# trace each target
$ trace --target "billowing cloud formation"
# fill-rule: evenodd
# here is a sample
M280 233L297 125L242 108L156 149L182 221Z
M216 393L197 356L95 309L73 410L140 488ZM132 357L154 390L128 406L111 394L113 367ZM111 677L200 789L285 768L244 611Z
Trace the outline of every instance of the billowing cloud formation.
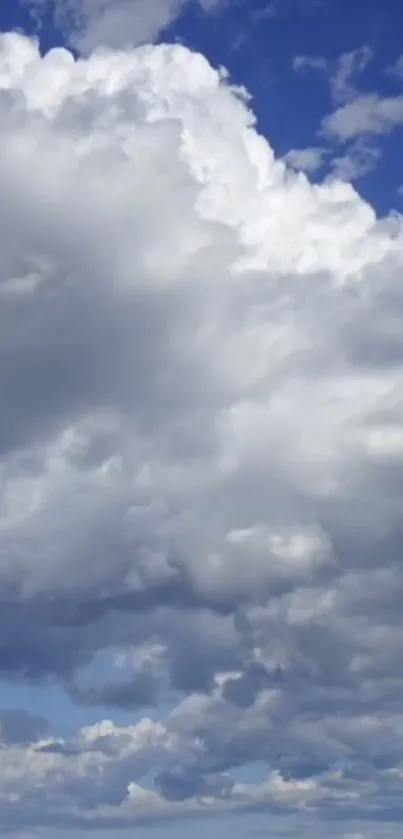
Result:
M334 181L316 187L278 161L256 131L242 91L236 90L200 56L178 46L145 47L123 53L100 51L76 63L68 52L56 49L41 59L34 44L17 35L2 35L0 45L0 239L1 551L0 668L3 679L58 680L77 702L128 708L168 706L164 721L145 720L126 729L104 722L64 739L53 737L41 719L0 717L3 745L0 772L1 820L4 829L36 825L128 825L137 821L255 807L281 812L315 813L344 825L352 819L400 820L403 769L402 644L403 359L402 218L379 219L348 184ZM262 784L238 782L233 769L262 761L267 775Z

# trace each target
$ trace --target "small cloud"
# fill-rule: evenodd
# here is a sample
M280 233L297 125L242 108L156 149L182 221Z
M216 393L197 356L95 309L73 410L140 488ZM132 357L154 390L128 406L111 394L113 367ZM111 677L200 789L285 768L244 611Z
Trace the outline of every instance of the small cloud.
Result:
M333 101L339 104L350 101L359 94L352 82L353 78L364 71L374 55L369 47L365 45L353 51L344 53L337 59L335 64L320 56L298 55L293 58L293 67L294 71L299 72L307 70L314 70L326 73L329 81L330 90Z
M279 13L280 9L278 0L272 0L267 3L260 9L252 11L250 16L252 21L256 23L262 20L274 17Z
M340 107L323 119L321 134L334 137L341 141L345 141L361 135L367 135L374 134L379 135L388 133L397 126L403 124L403 96L381 98L376 92L368 95L363 95Z
M388 74L396 76L399 78L403 79L403 53L396 61L394 64L389 66L386 71Z
M338 59L335 71L330 78L330 83L333 100L338 103L348 102L355 98L358 94L356 89L352 82L353 78L364 71L373 57L372 51L368 46L364 46L356 50L342 54Z
M324 159L327 152L324 147L308 147L304 149L292 149L285 155L283 159L291 168L308 172L313 172L320 168L324 163Z
M326 59L322 57L311 56L303 55L298 55L293 58L292 64L294 71L298 72L306 70L313 70L326 71L328 68L328 63Z
M345 140L366 132L368 119L371 119L372 108L374 104L371 97L361 95L354 83L354 79L364 71L373 57L372 49L365 45L357 49L340 55L335 63L331 62L320 56L298 55L293 58L293 69L297 72L312 70L324 73L328 81L331 98L338 108L322 121L322 130L319 135L338 140ZM362 166L351 165L351 159L346 166L347 156L343 160L343 167L354 172L361 171ZM311 171L320 164L317 152L315 157L307 157L308 167L312 161ZM387 116L378 114L378 124L387 122Z
M340 180L347 181L354 181L368 174L373 171L382 155L381 150L376 147L372 147L359 140L348 148L345 154L334 157L331 163L333 176Z
M251 10L250 15L250 19L255 22L265 19L276 17L282 15L283 17L294 13L297 7L298 13L309 14L317 11L317 9L323 5L324 0L296 0L268 0L260 5L262 7L255 10ZM243 0L246 6L249 0Z
M338 60L334 71L329 77L331 96L336 106L335 110L323 118L319 136L325 137L330 141L343 143L372 135L381 135L389 133L396 127L403 124L403 95L383 97L376 92L361 93L354 84L355 77L364 71L373 57L373 51L365 45L358 49L341 55ZM367 143L358 142L353 144L344 155L333 159L333 172L343 180L355 180L373 169L380 156L380 151ZM394 73L401 64L403 73L403 55L394 66Z

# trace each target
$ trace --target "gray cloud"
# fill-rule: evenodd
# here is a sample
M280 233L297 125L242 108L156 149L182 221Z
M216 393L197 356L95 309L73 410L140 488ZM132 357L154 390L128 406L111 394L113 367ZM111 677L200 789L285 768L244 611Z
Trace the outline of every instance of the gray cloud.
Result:
M55 25L65 36L70 44L81 52L87 54L100 45L113 49L131 47L154 40L172 21L176 19L189 3L189 0L113 0L53 0L24 0L39 28L46 14L51 14ZM202 10L208 12L213 10L222 0L196 0Z
M62 686L73 700L95 708L152 709L153 717L126 727L104 721L58 739L41 721L5 715L0 781L2 829L120 827L249 810L316 816L348 833L352 822L393 825L400 818L403 754L401 706L402 492L402 224L399 216L379 220L348 183L335 179L315 187L273 157L241 95L201 57L177 46L98 54L77 63L63 50L40 59L34 44L16 35L1 36L0 62L2 133L0 139L0 395L3 408L0 439L0 672L3 679ZM237 773L264 766L264 780L241 782Z

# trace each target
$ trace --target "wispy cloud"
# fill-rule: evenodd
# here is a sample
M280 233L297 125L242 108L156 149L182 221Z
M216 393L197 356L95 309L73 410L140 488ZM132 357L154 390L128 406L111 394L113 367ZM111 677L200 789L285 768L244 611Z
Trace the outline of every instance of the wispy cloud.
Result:
M388 67L387 70L388 73L395 76L399 78L403 78L403 53L396 61L396 62Z
M373 57L372 51L367 45L353 51L344 53L334 62L330 61L322 56L300 55L295 56L293 60L293 70L298 71L315 70L323 73L328 81L332 98L335 103L341 103L354 99L358 94L354 81L360 74L364 72Z
M381 149L375 146L368 144L361 136L357 141L349 145L348 149L342 154L333 156L331 160L332 173L336 177L348 181L354 181L367 175L375 169L382 155Z
M319 71L328 81L331 100L336 107L323 118L318 134L321 139L326 139L330 144L348 144L342 154L337 153L332 155L331 145L328 150L333 174L343 179L355 180L367 174L375 168L382 155L381 149L374 144L374 138L390 132L403 123L403 97L399 95L386 97L376 93L362 93L357 83L360 77L373 59L373 52L367 45L354 50L343 54L333 63L322 57L305 55L296 56L293 61L294 71ZM400 58L392 69L395 74L399 74Z
M336 110L324 118L322 125L325 135L333 136L343 141L365 135L379 135L387 133L403 123L403 96L389 97L382 97L377 93L359 96Z
M327 72L328 68L328 64L327 60L319 56L298 55L293 58L293 69L297 72L305 70L317 70Z

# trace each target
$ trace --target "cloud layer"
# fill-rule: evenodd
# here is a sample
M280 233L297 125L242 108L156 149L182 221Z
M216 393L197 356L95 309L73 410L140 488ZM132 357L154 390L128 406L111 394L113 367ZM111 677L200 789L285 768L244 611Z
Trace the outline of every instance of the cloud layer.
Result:
M244 91L236 90L200 56L178 46L143 47L125 53L102 50L76 62L66 50L54 50L42 59L34 43L10 33L0 39L0 240L1 552L0 671L3 679L57 680L76 702L122 709L168 708L162 722L147 718L125 729L107 721L58 739L41 719L19 712L0 716L3 745L0 778L3 830L33 825L100 826L252 808L316 814L329 820L400 821L403 768L402 645L403 345L402 301L403 231L400 216L379 220L349 184L337 181L316 186L278 161L256 130ZM262 761L267 779L260 784L237 782L235 769Z

